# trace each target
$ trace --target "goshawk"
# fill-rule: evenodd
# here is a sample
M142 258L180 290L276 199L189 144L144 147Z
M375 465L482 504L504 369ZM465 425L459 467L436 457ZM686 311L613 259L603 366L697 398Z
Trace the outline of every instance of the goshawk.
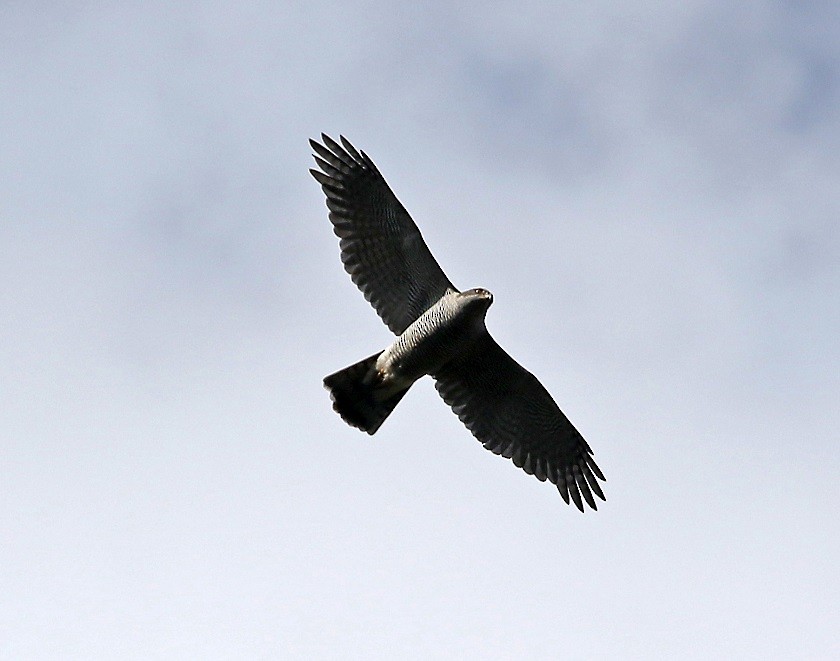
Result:
M554 483L567 504L571 499L582 512L584 503L597 510L594 495L606 500L598 480L606 480L592 457L590 447L535 376L521 366L496 343L485 327L485 315L494 298L489 291L479 288L461 292L453 286L432 255L413 221L369 157L341 137L341 145L322 133L323 144L310 140L319 170L310 170L323 189L335 234L340 238L341 258L347 272L393 333L399 336L390 347L323 379L336 411L349 424L373 435L417 378L430 374L440 395L471 432L489 450L508 459L539 480Z

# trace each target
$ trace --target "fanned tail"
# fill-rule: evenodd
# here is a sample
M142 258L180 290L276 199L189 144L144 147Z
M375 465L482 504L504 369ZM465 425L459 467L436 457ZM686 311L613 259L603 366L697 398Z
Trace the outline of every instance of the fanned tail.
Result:
M381 380L375 368L380 352L326 377L323 381L333 401L333 408L345 422L370 434L374 434L409 389L412 384L394 393L392 388L383 387Z

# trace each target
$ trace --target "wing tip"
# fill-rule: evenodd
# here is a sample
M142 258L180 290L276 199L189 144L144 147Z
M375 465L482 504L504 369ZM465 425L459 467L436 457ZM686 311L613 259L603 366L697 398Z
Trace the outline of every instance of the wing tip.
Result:
M555 485L566 504L574 504L579 511L584 512L587 506L595 511L599 510L595 496L606 503L606 497L590 467L593 463L588 454L571 464L557 466L549 461L547 468L547 476L549 481ZM605 481L602 473L598 470L599 477Z

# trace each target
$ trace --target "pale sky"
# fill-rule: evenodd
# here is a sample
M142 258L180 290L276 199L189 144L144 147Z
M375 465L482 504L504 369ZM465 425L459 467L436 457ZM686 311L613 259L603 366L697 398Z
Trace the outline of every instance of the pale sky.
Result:
M840 486L840 184L840 5L833 2L451 3L307 2L7 2L0 5L0 378L0 659L466 658L823 659L840 651ZM343 271L306 140L322 132L345 135L374 159L456 287L486 286L496 295L486 323L501 345L539 377L590 444L605 475L607 502L584 515L563 503L557 491L482 448L424 380L415 386L373 438L348 427L332 411L321 377L385 347L393 338Z

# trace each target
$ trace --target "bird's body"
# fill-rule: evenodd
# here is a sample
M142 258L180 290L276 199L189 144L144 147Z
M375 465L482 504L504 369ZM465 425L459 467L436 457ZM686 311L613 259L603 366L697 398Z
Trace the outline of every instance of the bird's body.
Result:
M377 361L377 369L395 380L413 382L423 376L432 375L451 359L465 351L476 339L484 329L484 316L493 298L487 290L471 290L464 293L448 293L425 312L400 335L391 346L384 350Z
M492 295L483 288L465 292L449 292L423 313L383 351L325 378L325 384L331 391L336 411L350 424L372 435L415 381L426 375L434 375L455 357L465 354L486 332L484 316L492 300ZM359 388L359 384L367 387L364 391Z
M373 435L416 380L430 374L441 397L488 450L507 458L540 480L554 483L567 503L570 498L582 512L584 501L597 510L593 494L605 499L597 479L605 479L592 458L592 450L537 379L503 351L486 330L485 315L494 298L487 290L479 288L461 292L450 283L430 252L415 224L392 192L371 160L342 137L341 144L322 134L324 145L311 141L320 170L310 170L326 194L330 218L340 242L345 269L397 338L388 348L325 378L335 409L347 423Z

